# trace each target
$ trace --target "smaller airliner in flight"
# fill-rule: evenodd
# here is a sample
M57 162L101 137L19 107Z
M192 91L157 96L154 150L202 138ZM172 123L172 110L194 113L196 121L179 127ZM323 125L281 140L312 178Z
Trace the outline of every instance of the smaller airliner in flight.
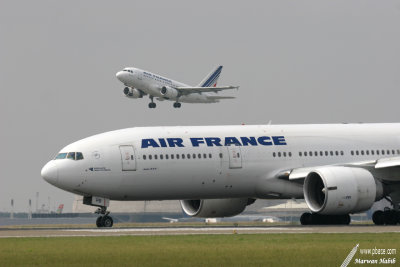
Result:
M116 77L126 86L123 91L126 97L131 98L141 98L145 95L149 95L151 101L149 104L149 108L155 108L154 97L160 101L167 100L174 101L173 108L180 108L182 102L187 103L216 103L223 99L231 99L236 97L218 95L219 91L231 89L238 89L238 86L217 86L217 82L222 70L223 66L219 66L211 72L196 86L191 86L141 69L130 67L124 68L123 70L116 73Z

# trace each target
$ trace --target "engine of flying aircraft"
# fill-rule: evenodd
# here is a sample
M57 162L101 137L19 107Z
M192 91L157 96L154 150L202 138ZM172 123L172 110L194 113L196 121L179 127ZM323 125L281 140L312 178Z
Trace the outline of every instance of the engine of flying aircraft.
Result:
M142 96L142 94L138 89L134 88L125 87L123 91L123 93L124 93L126 97L133 98L141 98Z

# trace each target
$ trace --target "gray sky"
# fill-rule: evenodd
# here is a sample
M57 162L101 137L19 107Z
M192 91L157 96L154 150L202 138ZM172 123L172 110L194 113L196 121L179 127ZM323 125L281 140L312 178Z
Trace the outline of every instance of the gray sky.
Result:
M274 124L293 123L378 122L399 122L400 109L400 1L319 1L208 1L40 1L13 1L3 0L0 4L0 155L0 211L10 211L10 199L14 198L16 211L26 211L29 197L35 202L35 193L40 191L40 204L45 203L51 198L51 206L64 202L66 211L71 211L73 196L46 183L40 176L41 167L63 147L72 142L97 133L136 126L245 124L263 124L271 120ZM122 92L123 86L115 77L116 72L127 66L139 67L195 86L217 64L225 65L219 83L223 85L240 85L236 100L226 100L219 104L183 104L181 109L174 109L171 102L159 102L156 109L147 109L149 99L133 100L125 98Z

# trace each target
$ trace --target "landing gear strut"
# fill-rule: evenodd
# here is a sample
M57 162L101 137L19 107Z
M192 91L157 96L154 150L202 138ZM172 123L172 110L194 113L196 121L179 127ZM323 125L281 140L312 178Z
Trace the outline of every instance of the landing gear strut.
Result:
M94 213L99 214L101 214L102 215L98 217L96 221L96 226L100 228L105 227L109 228L113 226L113 221L112 217L108 215L111 212L107 211L107 207L99 207L97 211Z
M148 107L151 108L156 108L156 103L153 102L153 96L150 96L151 103L148 104Z
M323 215L315 213L311 213L307 212L301 215L300 219L301 225L349 225L351 220L349 215L348 214L344 215Z

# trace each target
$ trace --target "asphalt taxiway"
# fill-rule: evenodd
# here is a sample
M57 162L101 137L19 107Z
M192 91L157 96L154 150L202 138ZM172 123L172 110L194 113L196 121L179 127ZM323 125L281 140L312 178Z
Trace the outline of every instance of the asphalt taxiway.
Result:
M244 227L207 226L203 227L143 227L121 228L36 228L0 228L0 238L25 237L70 237L77 236L81 237L92 236L125 236L148 235L185 235L208 234L269 234L284 233L288 234L297 233L393 233L400 232L400 226L386 226L364 225L352 225L348 226L286 226Z

